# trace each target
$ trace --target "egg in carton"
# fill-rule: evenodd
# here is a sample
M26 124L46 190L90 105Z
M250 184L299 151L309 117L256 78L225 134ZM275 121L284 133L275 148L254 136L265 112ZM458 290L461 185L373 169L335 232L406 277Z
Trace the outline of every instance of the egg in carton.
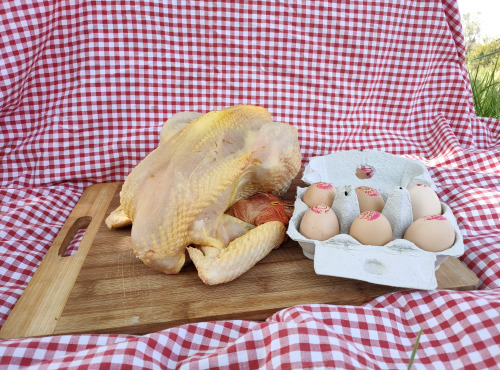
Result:
M441 201L441 217L445 217L452 225L455 235L455 241L450 248L437 252L429 252L418 247L412 242L403 238L406 231L413 222L413 209L408 189L420 183L436 191L436 187L423 163L387 153L369 150L350 150L312 158L305 169L302 179L307 184L325 182L334 186L336 195L331 207L338 219L340 233L324 241L312 240L299 233L300 223L309 206L302 201L307 188L298 187L294 213L289 224L287 233L291 239L299 243L306 257L314 260L314 269L317 274L351 278L384 285L416 289L437 289L435 272L448 256L459 257L464 253L463 238L454 215L449 206ZM370 245L362 244L348 233L352 224L360 214L359 201L355 189L363 186L370 187L379 191L385 203L381 212L390 223L392 230L392 240L384 245Z

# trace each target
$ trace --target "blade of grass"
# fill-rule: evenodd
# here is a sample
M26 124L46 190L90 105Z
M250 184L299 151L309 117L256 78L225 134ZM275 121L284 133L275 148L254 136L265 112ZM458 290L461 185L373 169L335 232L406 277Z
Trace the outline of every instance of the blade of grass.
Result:
M417 337L416 342L414 345L412 354L411 355L407 370L410 370L413 364L416 353L419 343L420 338L423 330L423 328L421 328Z
M477 116L486 117L490 117L500 119L500 79L498 75L500 72L500 57L497 57L493 66L486 69L482 69L478 66L469 72L475 110Z

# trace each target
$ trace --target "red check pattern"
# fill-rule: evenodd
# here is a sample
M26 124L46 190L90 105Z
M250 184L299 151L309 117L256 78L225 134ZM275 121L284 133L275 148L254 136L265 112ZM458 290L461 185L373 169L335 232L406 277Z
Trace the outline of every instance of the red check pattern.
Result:
M2 170L0 176L0 324L5 321L85 187L94 182L121 181L140 160L157 146L160 127L171 114L182 110L210 111L239 103L265 106L277 120L297 127L304 159L348 149L374 149L421 160L428 166L442 200L452 207L464 236L466 251L461 260L481 279L480 290L467 292L441 291L413 291L385 295L361 307L325 305L304 305L281 310L264 322L228 321L190 324L142 336L118 335L73 335L0 341L0 363L2 367L65 368L347 368L387 369L406 368L419 330L423 330L413 368L474 369L498 368L500 352L500 121L476 117L464 57L465 50L458 8L454 0L398 1L394 0L338 1L91 1L3 1L0 5L0 144Z

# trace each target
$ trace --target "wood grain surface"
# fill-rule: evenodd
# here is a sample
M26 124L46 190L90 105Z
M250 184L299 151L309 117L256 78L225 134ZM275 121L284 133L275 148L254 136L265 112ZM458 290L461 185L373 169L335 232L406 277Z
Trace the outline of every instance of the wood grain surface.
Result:
M312 260L305 258L299 244L289 239L237 280L217 286L207 286L198 277L194 265L187 266L177 275L166 275L147 267L133 254L130 244L130 228L110 230L104 225L104 218L119 205L120 183L91 185L85 192L0 332L0 338L78 333L112 333L143 334L187 323L231 319L264 320L281 309L300 304L321 303L341 305L360 305L384 294L400 290L394 287L376 285L361 281L315 274ZM435 272L440 289L468 290L478 288L478 278L456 258L450 258ZM64 257L64 245L70 242L73 234L91 220L76 254ZM297 186L307 186L296 178L284 198L294 199Z

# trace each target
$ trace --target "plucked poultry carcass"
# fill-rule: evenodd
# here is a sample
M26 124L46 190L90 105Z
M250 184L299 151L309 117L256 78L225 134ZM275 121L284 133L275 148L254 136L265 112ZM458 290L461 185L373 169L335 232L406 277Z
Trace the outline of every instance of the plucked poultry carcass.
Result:
M107 227L114 228L132 224L131 237L134 253L147 265L168 274L178 274L186 260L186 250L197 269L200 277L205 283L211 285L231 281L245 272L284 241L286 229L283 219L264 222L257 226L238 218L226 211L237 202L259 193L267 193L279 196L285 192L300 169L301 155L296 129L289 125L273 121L268 111L261 107L242 105L208 113L184 112L175 114L162 127L159 146L142 160L125 179L120 196L120 206L106 218Z

